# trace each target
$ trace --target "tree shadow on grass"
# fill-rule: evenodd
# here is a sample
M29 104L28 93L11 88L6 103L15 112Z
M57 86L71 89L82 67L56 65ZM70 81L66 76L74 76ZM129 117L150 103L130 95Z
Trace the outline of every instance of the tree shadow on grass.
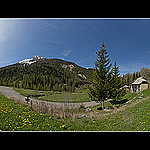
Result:
M102 107L98 107L97 110L102 110ZM104 108L105 110L105 107Z
M113 105L120 104L124 104L128 101L130 100L126 98L122 99L116 101L112 100L108 101Z

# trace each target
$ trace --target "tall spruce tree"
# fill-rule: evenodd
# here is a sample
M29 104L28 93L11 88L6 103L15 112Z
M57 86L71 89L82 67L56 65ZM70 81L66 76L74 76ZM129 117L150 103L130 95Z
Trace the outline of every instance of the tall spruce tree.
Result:
M98 101L102 103L102 109L104 109L104 100L105 100L111 96L110 88L111 82L111 73L110 69L112 65L110 62L112 62L111 61L108 54L106 50L107 48L103 41L99 51L97 53L96 51L97 57L97 58L95 62L94 63L95 65L93 73L93 80L91 81L92 85L88 85L89 90L88 93L89 97L94 101Z
M125 93L125 89L123 87L123 82L121 80L120 72L117 66L116 62L115 61L114 67L112 69L112 77L111 92L111 98L114 99L113 102L113 104L116 104L117 99L118 99L124 95Z

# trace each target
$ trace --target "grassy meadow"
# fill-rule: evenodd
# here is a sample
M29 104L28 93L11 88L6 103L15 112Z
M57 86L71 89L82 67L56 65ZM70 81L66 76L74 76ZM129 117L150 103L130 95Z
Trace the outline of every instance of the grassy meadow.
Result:
M128 103L127 105L131 105L124 110L121 110L115 113L111 114L105 116L103 115L99 117L90 118L86 117L80 118L72 118L70 117L62 118L58 116L53 116L49 114L43 114L30 108L28 108L24 105L21 105L16 102L13 101L8 99L2 95L0 95L0 130L3 131L150 131L150 97L145 100L133 106ZM138 95L136 94L128 94L123 98L129 100ZM148 90L143 92L143 97L148 97L149 95L150 90ZM101 110L98 110L95 106L91 109L99 113L105 113ZM137 98L136 98L132 101L134 102L139 99ZM105 104L108 105L109 101Z
M79 92L75 92L69 93L64 92L48 91L44 91L32 90L28 89L16 88L12 88L16 91L20 93L22 93L20 94L24 96L29 95L36 95L34 94L45 95L43 96L36 97L32 96L30 97L33 98L31 97L41 100L55 102L64 102L66 99L66 95L69 99L69 102L76 103L84 102L88 102L91 101L91 100L88 95L87 92L88 89L80 90Z

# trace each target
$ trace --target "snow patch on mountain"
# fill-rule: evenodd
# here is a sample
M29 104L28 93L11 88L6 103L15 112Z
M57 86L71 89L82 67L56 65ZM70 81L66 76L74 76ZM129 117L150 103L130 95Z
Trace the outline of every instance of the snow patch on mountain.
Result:
M20 61L17 63L24 64L29 64L29 65L36 62L40 60L45 60L46 58L45 57L35 56L33 58L29 59L25 59L21 61Z

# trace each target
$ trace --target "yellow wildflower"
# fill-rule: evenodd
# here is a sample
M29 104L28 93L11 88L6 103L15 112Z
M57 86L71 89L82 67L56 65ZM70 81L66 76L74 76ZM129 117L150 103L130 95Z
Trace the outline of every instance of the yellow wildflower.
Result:
M63 129L65 126L66 125L62 125Z

